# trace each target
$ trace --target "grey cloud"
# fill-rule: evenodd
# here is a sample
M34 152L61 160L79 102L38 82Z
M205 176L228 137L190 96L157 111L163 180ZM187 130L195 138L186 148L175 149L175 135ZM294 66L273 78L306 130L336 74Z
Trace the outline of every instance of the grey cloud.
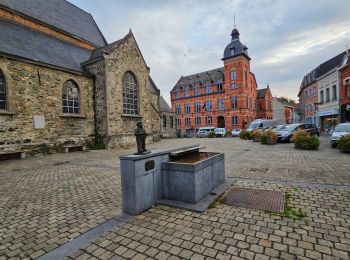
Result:
M151 75L164 95L169 101L169 92L181 75L190 74L222 66L222 54L225 47L230 42L230 33L233 27L233 13L236 12L237 26L241 34L241 40L248 45L251 61L252 70L255 74L260 87L264 87L268 81L276 95L288 95L295 98L303 75L319 64L343 51L346 43L350 44L350 27L344 29L344 34L338 33L339 39L332 39L334 29L343 23L349 21L348 11L350 7L350 1L346 0L331 1L305 0L286 1L282 0L267 0L255 1L241 0L233 1L229 0L219 1L210 0L204 1L195 0L191 1L147 1L143 0L133 1L94 1L72 0L72 2L92 14L109 42L122 38L131 27L148 64L151 68ZM283 52L291 52L299 50L290 42L295 42L295 46L305 45L305 53L289 55ZM321 31L323 35L306 35ZM329 36L323 28L329 28ZM266 63L267 59L274 62Z

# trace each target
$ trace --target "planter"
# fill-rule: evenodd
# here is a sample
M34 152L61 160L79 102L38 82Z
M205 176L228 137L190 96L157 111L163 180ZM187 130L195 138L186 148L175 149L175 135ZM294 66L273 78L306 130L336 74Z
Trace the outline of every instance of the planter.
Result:
M308 142L297 142L299 143L295 143L295 148L299 149L312 150L317 150L317 148L313 146L313 145Z
M349 148L345 148L339 149L341 152L346 153L350 153L350 146Z
M261 138L259 137L253 137L253 139L251 139L255 142L260 142Z
M266 140L266 144L271 145L273 145L277 143L277 141L276 140L268 139Z

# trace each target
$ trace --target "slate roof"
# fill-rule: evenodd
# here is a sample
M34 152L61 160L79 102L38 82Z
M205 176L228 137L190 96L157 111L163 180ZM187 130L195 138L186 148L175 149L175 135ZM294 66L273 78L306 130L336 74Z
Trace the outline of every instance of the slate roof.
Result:
M160 90L159 90L151 77L149 75L149 84L147 84L147 89L153 94L158 95L160 94Z
M258 89L257 99L258 98L264 98L265 96L265 94L267 90L267 88L263 88L265 89Z
M225 48L222 60L225 60L234 57L238 56L243 55L249 59L250 59L249 55L248 54L248 48L240 42L239 37L239 31L235 28L234 28L231 34L231 41ZM234 50L234 54L232 56L231 51L232 50Z
M196 82L203 82L208 81L206 80L217 82L215 81L219 80L222 82L224 82L224 68L222 67L219 68L199 73L186 76L181 76L175 86L179 86L188 84L192 84Z
M121 39L119 40L109 44L102 47L100 47L94 50L91 55L89 60L93 60L104 57L103 56L103 53L109 54L108 53L113 50L112 49L122 43L124 39Z
M346 53L345 51L341 53L330 59L319 65L310 72L304 76L302 81L298 95L300 95L301 90L305 87L311 84L317 80L317 78L318 78L324 75L331 70L340 66Z
M163 97L164 96L160 96L159 101L160 112L172 112L171 108L170 107L166 101Z
M86 12L65 0L0 0L0 5L4 6L7 9L23 14L41 22L78 37L87 41L97 46L102 46L108 44L98 27L91 14Z
M81 65L81 63L89 59L91 51L84 49L57 39L50 36L13 23L11 22L0 19L0 53L3 53L23 58L34 61L80 72L83 72Z

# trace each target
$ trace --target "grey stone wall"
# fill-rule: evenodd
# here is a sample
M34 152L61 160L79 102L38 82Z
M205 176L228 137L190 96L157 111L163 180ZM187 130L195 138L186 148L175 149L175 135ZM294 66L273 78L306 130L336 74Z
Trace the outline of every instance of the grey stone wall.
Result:
M172 138L176 137L176 117L175 113L171 112L161 112L161 120L160 125L162 138ZM171 117L172 119L172 125L171 122Z
M40 143L45 141L62 142L66 139L73 137L80 140L92 140L94 132L92 90L93 82L91 77L45 68L15 60L0 57L0 68L5 77L6 82L7 100L7 110L0 110L0 144L17 143L27 139L35 143ZM62 114L62 86L64 82L71 79L78 83L80 94L80 113L79 117L68 117ZM44 129L34 129L34 115L40 116L44 116L45 124Z
M131 35L121 44L116 46L109 54L104 54L103 61L99 61L100 64L94 64L95 68L98 67L105 69L105 82L102 80L98 81L99 85L104 85L106 93L106 100L104 101L106 105L106 109L100 107L101 111L97 116L106 118L98 120L102 122L107 120L107 129L100 129L101 133L105 130L106 143L109 148L120 147L126 147L135 145L134 129L136 128L136 123L141 120L144 122L144 126L147 132L154 134L159 133L159 115L158 100L159 96L151 93L147 88L147 84L149 84L149 69L144 61L141 53L133 36ZM139 116L133 116L123 115L123 96L122 81L124 74L129 71L135 76L138 86L139 96ZM153 140L153 135L146 140L149 142ZM99 86L98 89L103 89L103 87ZM101 101L104 95L101 94Z

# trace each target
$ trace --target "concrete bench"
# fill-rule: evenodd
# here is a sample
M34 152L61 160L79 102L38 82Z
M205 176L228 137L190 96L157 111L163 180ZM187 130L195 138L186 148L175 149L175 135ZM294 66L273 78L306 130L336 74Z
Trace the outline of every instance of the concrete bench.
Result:
M80 144L69 144L61 146L63 150L64 153L68 153L70 150L70 149L74 148L78 148L82 151L86 151L86 145Z

